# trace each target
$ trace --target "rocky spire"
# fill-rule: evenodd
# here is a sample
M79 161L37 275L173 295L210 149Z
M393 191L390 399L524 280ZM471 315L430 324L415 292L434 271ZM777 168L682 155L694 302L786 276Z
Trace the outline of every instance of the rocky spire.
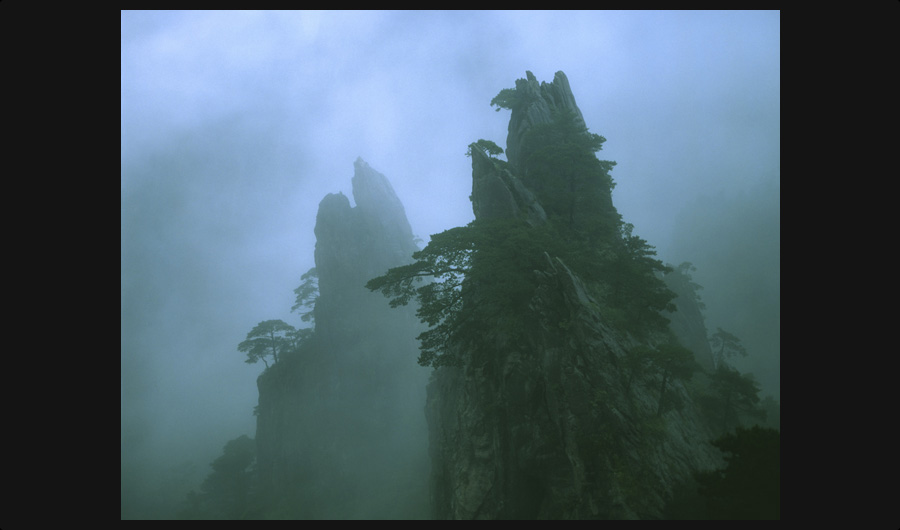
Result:
M499 161L493 159L479 149L472 149L473 181L472 201L474 214L477 219L494 219L514 217L526 220L530 225L535 226L546 221L546 214L532 192Z
M412 253L418 250L413 241L413 234L403 206L386 177L359 158L354 163L355 172L352 181L352 193L357 206L351 207L348 198L340 193L327 195L320 203L315 226L316 243L315 256L316 267L319 272L319 287L322 295L342 292L352 285L354 293L366 293L363 287L368 280L385 273L389 268L410 262Z
M521 150L521 144L525 134L535 125L552 122L553 111L569 109L574 115L575 119L581 126L585 125L583 116L575 101L566 75L561 71L556 72L553 81L549 83L543 82L539 84L532 72L526 70L526 79L516 79L516 98L519 104L512 109L508 130L506 155L509 162L514 168L519 168L525 157Z
M708 443L711 434L692 393L681 381L669 381L665 393L672 406L661 413L660 382L650 373L631 368L634 351L655 345L617 330L596 295L602 293L559 258L544 252L543 263L532 269L533 292L517 328L505 323L506 313L493 318L479 338L458 342L460 365L436 368L429 384L426 414L429 423L432 461L431 496L436 519L610 519L659 518L677 485L698 470L711 469L720 463L717 450ZM557 72L552 83L540 83L527 71L527 78L516 80L515 94L503 93L505 107L512 108L505 162L472 147L473 207L477 220L517 217L534 227L546 221L551 203L539 204L547 190L538 188L540 174L527 175L529 154L523 142L532 128L566 115L577 127L586 128L564 73ZM618 216L607 189L599 189L586 209L604 209L608 216L588 218L616 236Z
M354 163L355 174L352 179L353 195L364 234L370 243L377 243L378 248L369 248L370 254L379 254L390 268L409 261L411 255L416 249L413 241L414 237L403 206L387 178L367 164L362 158L358 158ZM373 276L382 274L388 268L383 268ZM379 267L383 267L384 263L375 263Z
M415 338L422 330L412 306L392 310L384 296L365 289L365 282L409 261L416 248L403 206L386 177L358 158L352 180L355 208L343 193L329 194L320 201L315 228L315 261L319 280L314 335L300 349L267 370L258 378L259 400L256 437L260 486L266 493L266 512L279 518L316 519L389 519L422 518L427 514L427 430L422 410L428 371L417 365L418 344Z

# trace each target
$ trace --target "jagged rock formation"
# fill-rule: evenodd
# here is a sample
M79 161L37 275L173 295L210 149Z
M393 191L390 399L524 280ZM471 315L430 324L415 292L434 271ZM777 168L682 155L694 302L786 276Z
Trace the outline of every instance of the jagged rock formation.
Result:
M663 278L667 286L678 296L674 301L677 308L675 312L665 313L670 322L670 327L682 344L693 352L697 361L704 370L711 372L715 369L712 352L707 338L708 332L705 326L705 320L701 312L701 308L693 290L680 274L668 274Z
M636 339L612 329L583 281L558 258L545 254L544 266L535 272L538 282L528 308L540 323L515 336L498 331L480 339L481 353L460 345L461 366L436 368L428 387L426 414L429 425L434 517L441 519L597 518L602 519L658 518L674 487L696 470L708 469L720 464L718 452L708 442L710 434L685 385L675 380L669 389L677 406L657 415L658 383L627 384L624 375L627 353L641 344ZM563 109L574 120L584 122L563 72L556 73L553 83L539 85L531 73L516 82L516 106L512 108L507 145L508 164L473 151L473 208L477 219L518 218L536 226L546 221L544 210L518 174L526 159L521 142L535 125L548 122Z
M522 105L515 110L509 121L506 153L509 164L515 168L520 168L527 155L522 152L522 141L526 133L536 125L550 122L554 112L567 110L573 113L575 121L581 125L585 125L582 113L576 104L567 78L561 70L556 73L553 81L549 84L545 82L538 83L534 75L528 70L525 79L517 79L516 84L516 90Z
M363 288L367 280L393 267L409 262L416 248L403 206L386 178L358 158L352 183L355 208L343 194L329 194L320 202L315 229L317 239L315 257L320 293L315 309L315 336L297 353L285 357L260 376L257 433L259 490L268 503L263 511L268 518L335 519L374 518L421 518L427 516L427 436L423 412L427 370L417 365L418 345L414 337L422 330L411 308L390 309L384 297Z
M410 262L412 253L417 250L404 208L386 177L359 158L354 162L353 196L357 206L351 208L349 199L341 193L328 195L320 202L315 229L316 238L315 259L321 296L315 307L317 336L320 341L329 341L328 348L337 351L346 351L365 341L366 336L377 335L379 328L387 324L380 321L386 305L383 298L362 288L368 280L381 274L390 268ZM386 316L392 321L399 319L410 320L411 325L416 321L410 310ZM365 349L359 354L368 356L373 350Z
M532 192L514 175L506 168L494 162L489 156L479 149L472 149L473 167L473 191L472 195L473 207L476 218L484 219L513 218L523 219L531 225L536 226L546 221L546 214Z

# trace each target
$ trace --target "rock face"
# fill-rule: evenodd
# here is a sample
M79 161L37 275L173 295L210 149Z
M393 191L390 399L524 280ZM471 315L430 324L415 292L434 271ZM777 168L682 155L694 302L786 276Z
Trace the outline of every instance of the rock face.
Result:
M476 218L485 219L507 218L511 217L523 219L531 225L536 226L546 221L546 214L532 192L523 185L521 181L506 168L492 160L489 156L479 149L472 149L473 167L473 208Z
M321 295L315 309L316 317L316 335L320 341L328 341L329 348L336 351L353 350L369 336L379 336L378 327L385 323L380 320L387 306L382 295L363 289L367 281L386 272L389 268L410 262L412 253L417 250L404 208L386 177L358 158L354 164L355 173L352 179L355 207L351 208L349 199L342 194L329 194L320 202L315 229L316 238L315 259ZM402 315L391 315L390 319L416 320L408 311L401 311ZM367 355L375 350L365 348L361 355Z
M707 338L708 334L701 311L701 307L692 290L681 274L668 274L663 278L667 285L678 297L674 300L677 310L672 313L666 313L666 317L670 319L670 327L682 344L693 352L696 360L704 370L712 373L715 369L712 352Z
M708 442L710 434L684 385L676 380L668 390L680 405L657 416L658 384L625 384L624 369L628 352L641 344L612 330L582 280L560 260L546 254L529 307L541 323L514 337L498 332L482 339L490 354L461 351L462 366L436 368L428 387L426 414L428 420L432 466L431 488L433 516L440 519L490 519L571 518L616 519L659 518L674 487L696 470L709 469L720 464L720 455ZM571 110L572 119L583 121L564 74L558 71L552 83L539 85L530 72L516 83L518 104L511 115L507 152L509 165L473 152L473 207L477 219L517 217L534 226L544 221L543 210L515 173L523 158L519 143L530 127L550 120L557 109Z
M584 126L584 121L581 111L577 106L566 75L561 71L556 72L552 83L543 82L539 83L531 72L527 70L525 79L517 79L516 84L516 90L521 105L514 110L509 123L506 154L510 165L519 169L527 155L521 152L522 140L527 131L536 125L548 123L552 120L553 112L567 110L572 112L577 123Z
M257 433L259 488L272 503L263 510L268 518L337 519L372 518L421 518L427 516L427 434L423 411L428 370L417 365L419 324L411 308L390 309L385 298L364 288L366 281L410 260L416 248L403 206L386 178L358 158L353 179L354 208L343 194L329 194L320 202L315 229L317 239L315 257L320 293L315 309L315 333L301 351L285 357L260 376Z

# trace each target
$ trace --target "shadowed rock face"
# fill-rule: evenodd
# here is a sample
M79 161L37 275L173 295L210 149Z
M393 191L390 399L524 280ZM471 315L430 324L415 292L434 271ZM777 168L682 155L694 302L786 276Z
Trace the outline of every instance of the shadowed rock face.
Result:
M517 79L516 84L516 91L521 104L512 110L508 131L506 155L510 165L514 168L521 168L527 154L521 152L521 143L527 131L536 125L552 122L552 112L566 109L573 112L576 120L580 125L584 125L583 115L577 106L566 75L560 70L556 73L551 83L543 82L539 83L531 72L527 70L525 79Z
M417 250L413 242L414 237L403 206L386 177L372 168L359 157L354 163L355 173L352 179L354 199L356 203L362 231L358 236L369 245L362 245L368 258L380 257L380 261L370 264L375 273L369 278L382 274L390 267L409 262L411 253Z
M528 307L540 323L515 336L498 331L481 338L478 352L460 344L461 366L436 368L428 387L426 414L429 426L434 517L441 519L501 519L568 518L617 519L658 518L673 487L696 470L709 469L720 463L718 452L708 442L710 434L681 382L673 382L670 392L680 398L684 406L655 417L659 397L657 384L625 386L622 369L628 351L639 344L612 331L581 279L560 260L545 254L544 267L534 272L539 282ZM517 217L534 226L546 221L541 206L516 173L524 154L519 149L522 137L536 124L549 122L555 110L566 109L583 122L565 75L558 71L552 83L538 83L530 72L516 83L518 105L513 110L509 126L507 165L473 149L473 208L477 219Z
M358 158L352 180L355 208L344 194L328 194L320 203L315 226L316 241L315 260L319 278L319 296L315 309L315 334L303 349L264 372L258 379L259 396L257 436L260 487L273 502L266 510L266 517L311 519L418 518L427 517L427 432L423 412L428 370L417 365L419 324L412 307L391 309L385 296L365 290L364 283L394 267L410 262L416 248L404 208L386 177Z
M666 317L670 319L670 327L682 344L694 353L696 361L706 370L711 372L715 370L712 351L707 338L708 334L700 306L691 289L685 283L681 276L674 274L669 274L663 277L668 288L678 295L674 300L677 310L672 313L666 312Z
M327 195L320 203L315 229L316 239L315 258L321 296L316 306L316 331L321 340L328 340L339 349L344 349L343 343L351 337L350 328L361 330L355 334L376 333L367 323L374 323L372 314L390 310L381 293L371 293L363 287L367 281L384 273L390 268L410 262L412 253L416 251L412 232L403 206L386 177L358 158L354 164L353 191L356 207L351 207L348 198L340 193Z
M546 214L532 192L523 185L520 180L501 164L491 158L479 149L472 149L473 167L473 210L477 219L496 219L513 217L525 220L532 226L536 226L546 221Z

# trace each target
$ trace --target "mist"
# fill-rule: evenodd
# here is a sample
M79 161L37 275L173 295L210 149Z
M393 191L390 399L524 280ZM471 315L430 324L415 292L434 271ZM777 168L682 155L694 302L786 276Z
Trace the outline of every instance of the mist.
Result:
M256 380L264 366L247 364L236 346L259 321L278 318L301 328L299 315L290 311L301 275L313 266L317 204L328 192L349 195L354 160L360 156L390 180L414 231L426 244L430 235L471 222L471 161L464 155L468 144L482 137L505 147L509 112L494 112L488 102L529 70L543 81L564 70L590 130L608 139L598 157L615 161L613 201L621 216L670 263L692 262L706 308L708 329L724 328L741 337L750 355L734 364L758 377L765 393L780 397L780 14L776 11L679 12L533 11L150 12L122 11L121 60L121 250L121 409L122 519L159 517L157 505L197 487L228 440L255 433Z

